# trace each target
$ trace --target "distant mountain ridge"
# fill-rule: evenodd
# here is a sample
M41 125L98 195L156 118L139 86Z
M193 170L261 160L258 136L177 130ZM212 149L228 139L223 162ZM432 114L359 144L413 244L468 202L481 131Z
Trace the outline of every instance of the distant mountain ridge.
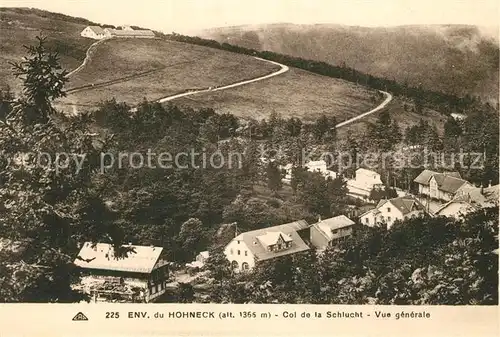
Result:
M225 27L206 30L197 34L203 37L258 50L267 50L283 54L287 54L307 59L313 59L333 64L342 64L370 74L396 80L399 82L461 96L469 94L493 101L498 101L499 65L499 40L494 28L462 25L434 25L424 26L414 25L390 27L364 27L329 24L303 25L284 23L277 24Z

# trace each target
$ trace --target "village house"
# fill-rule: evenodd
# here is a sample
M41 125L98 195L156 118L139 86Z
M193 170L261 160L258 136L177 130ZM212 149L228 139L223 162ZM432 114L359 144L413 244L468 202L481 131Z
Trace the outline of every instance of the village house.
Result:
M486 188L478 187L465 186L459 189L454 198L440 207L435 213L436 216L443 216L458 219L472 212L489 207L498 207L499 201L499 185L491 186Z
M356 198L365 200L369 200L370 194L373 189L379 189L383 188L383 183L381 180L380 174L374 171L362 168L360 168L355 171L355 177L352 179L347 179L346 186L348 190L348 195Z
M453 199L460 188L474 187L470 183L465 180L463 180L458 172L448 172L440 173L429 170L424 170L413 180L418 186L418 194L426 196L443 202L447 202Z
M305 220L299 220L291 223L245 232L238 235L227 245L224 251L227 258L231 263L231 267L237 272L244 271L248 271L254 268L257 263L271 259L302 252L309 250L308 246L300 235L308 234L309 226Z
M105 243L93 244L87 241L82 247L74 263L81 272L80 283L73 285L74 289L79 290L91 296L94 302L120 301L125 302L153 302L165 293L165 287L168 275L167 261L162 257L163 247L127 245L121 247L127 251L125 255L116 257L112 245Z
M108 37L108 35L106 31L102 28L98 26L88 26L82 31L80 35L83 37L85 37L98 40Z
M353 229L355 222L344 215L338 216L322 220L320 219L317 223L312 225L310 231L310 242L317 250L323 250L330 246L332 246L339 241L352 235Z
M425 215L427 212L422 204L414 198L409 196L400 197L389 199L380 200L376 207L366 212L359 217L362 224L373 227L378 224L386 224L388 229L393 225L395 221L402 221L406 219L419 217Z

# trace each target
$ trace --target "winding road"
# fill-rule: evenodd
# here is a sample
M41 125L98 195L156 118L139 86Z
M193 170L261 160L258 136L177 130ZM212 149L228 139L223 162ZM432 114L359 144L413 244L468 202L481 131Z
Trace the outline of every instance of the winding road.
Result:
M82 69L90 62L92 54L94 50L100 44L110 39L111 38L105 38L100 40L99 40L90 45L86 52L86 56L81 65L76 68L67 74L66 77L68 78L72 76L78 72Z
M384 91L379 90L379 92L380 92L386 96L386 98L380 105L369 111L354 117L350 119L340 123L335 126L335 128L340 128L340 127L348 125L357 121L384 108L388 103L392 101L393 96L389 93Z
M173 100L179 98L201 93L210 92L214 92L233 88L260 81L277 76L286 72L289 70L289 67L285 65L276 62L263 59L262 58L254 57L259 60L271 63L275 65L280 66L281 69L277 71L270 74L255 78L227 85L214 88L209 88L181 93L159 99L157 102L161 103Z
M193 95L203 93L220 91L234 88L248 84L268 79L280 75L289 71L289 67L280 63L257 57L254 56L255 59L273 64L279 66L279 70L269 74L251 79L245 80L231 84L213 88L212 87L196 90L190 90L185 92L167 96L156 101L159 103L164 103L179 98ZM339 128L353 123L359 120L384 108L392 100L393 96L389 92L378 90L387 97L380 105L369 111L342 122L336 125L335 128ZM91 60L93 51L95 50L98 45L110 39L109 37L96 42L89 46L84 60L80 66L67 74L67 78L82 70ZM135 108L131 109L135 111Z

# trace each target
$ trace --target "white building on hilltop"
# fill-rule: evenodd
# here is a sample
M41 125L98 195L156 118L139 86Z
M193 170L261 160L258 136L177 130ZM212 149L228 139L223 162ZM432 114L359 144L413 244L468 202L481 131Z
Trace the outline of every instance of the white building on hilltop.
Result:
M125 26L120 29L104 28L97 26L88 26L81 32L81 36L98 40L106 38L110 38L114 37L119 38L156 38L155 33L150 30L135 30L129 26Z
M85 37L98 40L108 37L106 30L98 26L88 26L79 34L83 37Z

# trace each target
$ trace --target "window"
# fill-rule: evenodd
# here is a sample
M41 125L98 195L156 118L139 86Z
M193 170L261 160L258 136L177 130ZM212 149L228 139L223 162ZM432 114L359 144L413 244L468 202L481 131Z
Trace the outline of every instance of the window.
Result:
M244 254L245 252L245 256L249 255L247 253L249 252L245 251Z
M233 255L234 253L233 249L230 249L230 255Z
M237 244L240 244L240 240L237 240Z
M389 206L387 209L387 212L391 212L391 208Z
M244 270L248 270L249 268L249 264L245 262L242 264L242 269Z
M237 252L237 255L240 255L241 253L241 251L239 249Z
M366 219L365 217L365 221L368 225L370 222L368 216Z
M391 221L391 217L389 215L387 219L389 221Z

